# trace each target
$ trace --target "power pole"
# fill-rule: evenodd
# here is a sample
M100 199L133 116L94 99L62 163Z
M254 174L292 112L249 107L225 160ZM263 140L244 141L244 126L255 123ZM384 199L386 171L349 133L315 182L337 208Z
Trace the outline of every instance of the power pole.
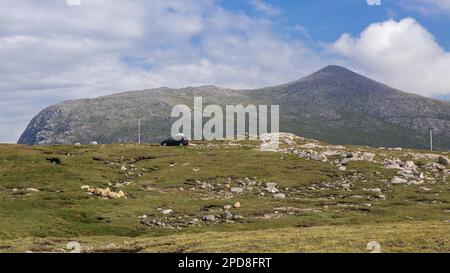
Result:
M141 119L138 119L138 144L141 144Z
M430 138L430 150L433 151L433 128L429 128Z

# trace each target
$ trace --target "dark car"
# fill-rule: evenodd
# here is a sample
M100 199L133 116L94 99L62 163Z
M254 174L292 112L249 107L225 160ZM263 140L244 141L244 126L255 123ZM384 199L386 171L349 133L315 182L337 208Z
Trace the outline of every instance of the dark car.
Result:
M187 146L189 145L189 141L187 139L183 138L179 139L180 140L175 139L172 137L171 137L166 140L162 142L161 141L161 146Z

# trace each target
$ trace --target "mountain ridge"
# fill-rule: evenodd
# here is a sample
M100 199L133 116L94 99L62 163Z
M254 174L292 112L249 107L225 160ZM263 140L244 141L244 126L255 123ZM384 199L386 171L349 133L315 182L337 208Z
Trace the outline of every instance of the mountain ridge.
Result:
M146 118L143 130L143 142L157 142L170 134L170 124L175 119L170 118L171 107L178 104L192 105L194 96L202 96L205 104L280 104L280 130L337 144L350 144L374 146L400 146L414 148L428 148L428 128L433 127L435 131L435 147L439 149L450 149L450 102L424 97L393 88L339 66L331 65L303 78L289 83L264 88L240 90L208 85L175 89L164 87L123 92L97 98L66 101L46 108L34 117L17 143L31 145L87 143L91 141L97 141L101 143L127 143L136 141L137 119Z

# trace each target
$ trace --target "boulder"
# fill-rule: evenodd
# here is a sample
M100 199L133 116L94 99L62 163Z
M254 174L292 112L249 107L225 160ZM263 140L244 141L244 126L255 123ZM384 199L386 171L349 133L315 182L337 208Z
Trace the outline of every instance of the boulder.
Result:
M390 159L386 159L384 162L384 168L389 169L401 169L400 164L404 164L398 159L393 159L395 160Z
M370 162L374 160L375 156L375 154L371 153L363 153L361 157L362 160L364 161L368 161Z
M227 220L231 220L233 219L233 215L228 211L225 211L222 215L222 219Z
M235 187L237 188L232 188L229 190L233 193L240 194L243 192L243 188L239 188Z
M205 216L201 219L205 222L212 222L216 221L216 217L213 215L207 215Z
M277 184L275 183L266 183L266 187L263 189L270 193L277 193L278 191L277 187L276 189Z
M120 195L118 193L114 192L108 192L107 197L111 199L120 199Z
M391 179L391 183L394 184L405 184L409 182L405 179L403 179L399 177L395 177Z
M447 157L441 156L438 158L439 162L440 163L446 166L450 166L450 161Z
M240 202L236 202L233 206L235 208L240 208L241 206Z
M438 163L434 162L430 163L429 163L425 165L425 169L433 171L437 171L445 169L445 166L442 165Z
M416 164L412 161L407 161L403 164L403 168L408 171L413 171L417 169L417 168Z
M366 189L366 188L362 190L367 191L373 192L380 193L383 191L379 188L370 188Z
M286 197L287 196L283 193L277 193L279 194L275 194L272 196L276 199L285 199Z
M320 152L322 153L313 152L310 157L312 161L313 160L323 162L324 162L324 163L328 161L328 160L327 156L324 153Z
M110 188L108 188L100 190L101 194L101 196L105 197L109 197L109 193L111 193L111 192Z

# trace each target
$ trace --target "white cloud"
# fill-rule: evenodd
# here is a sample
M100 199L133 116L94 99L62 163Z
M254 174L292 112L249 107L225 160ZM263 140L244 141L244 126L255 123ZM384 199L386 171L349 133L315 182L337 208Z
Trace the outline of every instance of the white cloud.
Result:
M413 18L407 18L400 21L391 20L380 23L371 24L356 38L344 33L332 46L332 50L345 57L349 65L363 71L377 79L395 87L422 95L430 96L444 95L450 93L450 79L449 75L450 67L450 53L445 51L436 41L432 34L428 31Z
M407 9L418 12L424 15L437 16L435 15L450 14L450 0L401 0L396 3Z
M249 0L251 5L258 11L270 16L275 16L281 14L281 10L267 3L263 0Z
M261 14L255 18L240 12L234 12L223 9L213 0L137 0L131 1L109 0L96 0L82 1L80 5L70 6L63 0L51 0L45 1L23 0L12 1L0 0L0 76L0 142L15 142L31 118L43 107L67 99L99 96L120 91L166 86L175 87L210 84L232 87L257 87L292 80L311 72L323 65L317 55L297 41L288 40L275 30L271 21L277 10L261 1L253 1L254 6Z
M382 1L380 0L368 0L366 1L368 5L373 6L378 6L382 5Z

